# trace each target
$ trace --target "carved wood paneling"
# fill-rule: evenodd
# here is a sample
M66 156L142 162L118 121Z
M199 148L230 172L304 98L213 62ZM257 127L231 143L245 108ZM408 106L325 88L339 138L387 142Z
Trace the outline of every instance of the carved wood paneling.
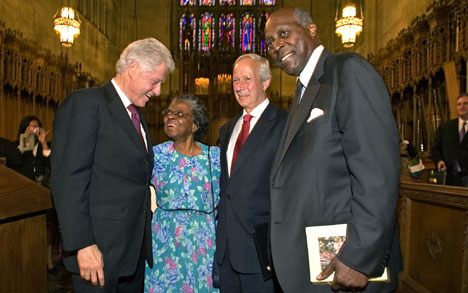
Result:
M12 140L16 139L19 121L26 115L35 115L41 120L45 129L52 130L53 115L58 108L59 103L70 93L79 88L90 87L100 83L88 73L82 72L80 64L69 64L67 55L53 55L48 49L39 47L37 43L24 39L21 32L10 30L0 23L0 136Z
M398 215L401 237L401 244L404 262L404 270L400 277L401 284L399 288L401 292L467 292L468 276L468 225L468 196L466 188L418 183L401 183Z
M434 1L427 9L427 13L415 18L408 27L400 31L397 38L390 40L384 48L369 56L369 60L381 74L391 94L395 115L398 120L401 136L408 139L422 151L428 151L430 147L439 123L449 119L448 102L443 64L450 61L455 62L457 80L460 85L460 92L467 92L466 67L468 55L468 0L453 1L447 0ZM409 100L415 107L411 116L408 112L400 113L407 108L404 104Z

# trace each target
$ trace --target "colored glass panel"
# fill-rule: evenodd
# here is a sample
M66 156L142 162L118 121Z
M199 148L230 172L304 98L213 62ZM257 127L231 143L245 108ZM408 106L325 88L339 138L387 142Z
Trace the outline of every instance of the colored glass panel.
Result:
M195 36L196 30L196 20L193 13L189 16L190 15L183 14L180 19L179 34L179 45L181 49L189 50L194 47L196 34Z
M240 5L249 6L255 5L255 0L240 0Z
M235 5L236 3L236 1L234 0L219 0L219 5L230 5L228 6Z
M212 14L208 13L206 13L201 16L200 23L199 45L199 49L205 51L209 51L212 46L212 39L214 35L213 32L213 21Z
M194 5L194 1L192 0L181 0L180 3L181 6L192 6Z
M258 41L259 45L259 54L262 55L266 55L267 51L267 48L265 44L265 35L264 33L266 22L269 16L269 14L265 12L264 14L263 12L259 20L258 30L259 32Z
M232 13L228 14L221 14L221 16L219 20L219 45L222 46L234 46L235 23L235 21Z
M210 6L214 6L215 4L215 0L200 0L199 3L199 5Z
M275 0L260 0L260 5L269 6L274 6L275 4Z
M251 14L247 13L242 17L242 21L240 33L241 49L243 52L248 51L254 51L253 45L255 40L255 33L254 29L255 25L255 20Z

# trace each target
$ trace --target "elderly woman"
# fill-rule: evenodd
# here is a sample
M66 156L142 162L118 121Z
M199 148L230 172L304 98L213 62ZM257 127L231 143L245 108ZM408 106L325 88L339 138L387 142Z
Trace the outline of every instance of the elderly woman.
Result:
M183 95L172 100L168 108L163 111L164 131L171 140L154 147L154 165L152 179L156 192L156 200L157 206L152 220L153 234L153 246L154 264L153 268L146 267L145 276L145 292L214 292L212 284L212 273L213 257L215 250L215 208L219 199L219 177L220 173L219 154L219 147L210 147L198 142L207 131L209 122L207 112L198 99L189 95Z

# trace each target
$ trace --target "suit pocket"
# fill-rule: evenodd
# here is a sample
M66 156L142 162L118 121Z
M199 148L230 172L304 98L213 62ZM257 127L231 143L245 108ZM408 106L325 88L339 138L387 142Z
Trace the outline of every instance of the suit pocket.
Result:
M103 207L98 207L91 210L91 215L95 217L106 219L113 219L118 220L124 217L127 213L128 208L124 207L105 206Z

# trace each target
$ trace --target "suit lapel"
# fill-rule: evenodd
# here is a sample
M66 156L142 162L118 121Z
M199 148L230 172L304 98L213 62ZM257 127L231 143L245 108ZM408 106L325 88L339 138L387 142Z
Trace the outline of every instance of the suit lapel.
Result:
M271 102L264 111L255 125L255 126L249 135L245 143L240 151L235 163L234 167L231 173L231 177L235 175L241 168L245 161L249 159L249 156L251 156L258 145L268 133L268 128L272 127L273 123L271 122L276 116L276 112Z
M223 142L225 142L223 146L222 153L222 158L224 161L224 170L222 170L222 174L226 174L226 180L229 180L230 177L227 175L229 174L228 165L227 151L232 134L237 121L241 117L241 113L234 118L230 120L226 126L226 130L224 133Z
M108 103L109 107L109 111L123 130L126 132L138 149L142 150L147 151L144 147L143 143L138 135L137 131L135 129L127 111L124 106L114 87L111 82L107 82L105 86L106 94L106 99ZM145 120L141 119L142 115L140 114L140 121L144 121L142 123L146 133L147 142L151 143L150 139L148 140L149 135Z
M288 121L291 125L288 130L286 129L282 136L283 140L281 142L282 147L274 161L272 171L272 178L274 177L291 143L301 126L307 118L317 94L321 87L319 80L322 76L324 72L324 63L329 54L329 52L325 49L322 53L316 66L313 74L303 95L300 103L295 111L295 114L292 121ZM297 103L293 102L291 106L292 107ZM290 109L290 113L294 110ZM291 113L289 118L291 120Z

